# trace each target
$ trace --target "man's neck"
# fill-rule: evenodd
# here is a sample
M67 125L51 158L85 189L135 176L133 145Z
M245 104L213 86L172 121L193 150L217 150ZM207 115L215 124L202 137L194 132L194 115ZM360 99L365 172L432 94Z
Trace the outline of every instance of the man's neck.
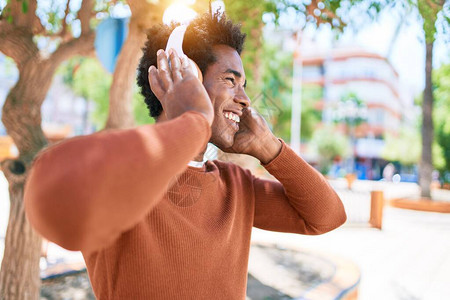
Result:
M204 155L206 151L206 147L205 149L202 150L204 151L202 151L196 156L192 159L192 161L203 162L204 159Z

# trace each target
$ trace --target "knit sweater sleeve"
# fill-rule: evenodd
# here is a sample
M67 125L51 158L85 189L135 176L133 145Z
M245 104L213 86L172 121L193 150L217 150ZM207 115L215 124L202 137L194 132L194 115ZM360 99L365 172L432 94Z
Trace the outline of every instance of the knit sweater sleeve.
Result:
M275 231L305 234L321 234L332 230L343 224L346 220L346 214L342 202L323 176L296 154L282 140L282 149L278 156L264 166L279 182L254 178L255 200L255 211L254 226L263 229Z
M125 130L109 130L85 136L70 139L50 147L39 154L32 167L26 184L24 198L27 216L34 228L46 238L69 250L79 250L90 252L109 245L118 238L120 234L137 224L161 199L171 179L186 168L188 162L204 148L209 139L211 132L208 122L200 113L188 112L175 119L154 125L147 125Z

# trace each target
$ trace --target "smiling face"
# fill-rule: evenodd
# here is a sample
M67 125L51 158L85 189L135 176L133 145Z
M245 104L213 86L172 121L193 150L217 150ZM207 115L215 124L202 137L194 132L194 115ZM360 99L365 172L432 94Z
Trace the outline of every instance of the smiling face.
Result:
M239 122L242 115L242 110L250 106L250 101L245 92L246 79L241 59L237 51L230 47L225 45L216 45L213 49L217 60L214 64L210 64L203 75L203 83L208 93L213 105L215 114L213 123L211 127L212 131L210 142L222 149L228 148L232 146L234 142L234 137L239 128Z

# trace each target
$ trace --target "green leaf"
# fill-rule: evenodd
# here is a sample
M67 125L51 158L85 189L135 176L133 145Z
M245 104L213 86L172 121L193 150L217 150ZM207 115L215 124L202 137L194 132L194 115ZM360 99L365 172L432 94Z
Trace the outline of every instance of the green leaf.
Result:
M22 11L23 13L27 13L28 11L28 2L27 0L23 0L22 5Z

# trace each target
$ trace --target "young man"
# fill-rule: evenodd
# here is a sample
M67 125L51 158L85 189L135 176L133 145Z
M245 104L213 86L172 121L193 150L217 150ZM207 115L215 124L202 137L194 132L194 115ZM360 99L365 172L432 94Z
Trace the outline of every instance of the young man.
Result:
M200 16L188 26L183 47L186 54L197 63L203 75L203 85L194 75L186 58L172 51L169 56L162 50L173 27L161 26L151 28L139 69L138 81L152 116L157 119L157 124L126 130L105 131L88 136L74 138L49 148L39 155L30 174L25 193L26 210L30 221L43 236L70 250L82 250L94 291L98 299L245 299L247 271L252 226L269 230L306 234L321 234L336 228L345 222L346 216L341 201L323 177L293 152L285 143L274 136L259 115L250 108L250 100L245 93L245 74L240 56L244 39L240 29L225 17L217 15ZM187 166L193 161L201 162L208 140L225 151L243 153L256 157L279 182L254 178L250 172L230 163L209 161L197 167Z

